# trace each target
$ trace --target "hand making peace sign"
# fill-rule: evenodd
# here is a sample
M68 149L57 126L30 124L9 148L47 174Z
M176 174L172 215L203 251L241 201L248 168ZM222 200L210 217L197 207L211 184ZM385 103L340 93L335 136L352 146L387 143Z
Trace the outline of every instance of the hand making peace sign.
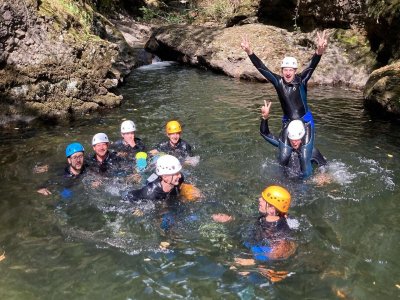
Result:
M316 52L318 55L322 55L325 51L328 45L328 37L329 37L325 30L321 33L317 32L317 41L316 39L317 47Z

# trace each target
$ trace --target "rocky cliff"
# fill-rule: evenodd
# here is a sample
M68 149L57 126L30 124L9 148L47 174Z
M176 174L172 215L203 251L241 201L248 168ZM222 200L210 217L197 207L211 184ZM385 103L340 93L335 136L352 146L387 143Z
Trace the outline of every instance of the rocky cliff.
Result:
M1 118L4 122L11 116L19 114L31 114L46 117L62 117L74 115L105 107L113 107L120 104L122 97L118 95L115 89L136 63L135 49L129 46L122 35L112 23L83 2L77 1L26 0L22 1L4 0L0 6L0 92L2 111ZM144 36L138 33L138 37Z

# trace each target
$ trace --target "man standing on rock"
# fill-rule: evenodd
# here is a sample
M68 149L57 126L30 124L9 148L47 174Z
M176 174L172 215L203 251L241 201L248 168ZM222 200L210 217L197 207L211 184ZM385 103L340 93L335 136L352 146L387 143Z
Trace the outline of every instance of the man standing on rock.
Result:
M282 125L281 140L287 140L287 130L284 130L292 120L301 119L306 125L310 124L311 130L312 140L314 140L314 122L312 114L307 105L307 83L313 73L328 45L328 37L325 30L321 33L317 33L317 48L309 64L300 74L296 74L298 66L297 61L294 57L285 57L282 62L281 67L281 75L274 73L266 67L263 63L253 52L250 47L250 44L246 36L242 40L241 47L248 55L253 64L266 79L273 84L277 92L280 103L284 114L282 120ZM312 154L310 150L306 159L310 159ZM313 150L313 144L309 149Z

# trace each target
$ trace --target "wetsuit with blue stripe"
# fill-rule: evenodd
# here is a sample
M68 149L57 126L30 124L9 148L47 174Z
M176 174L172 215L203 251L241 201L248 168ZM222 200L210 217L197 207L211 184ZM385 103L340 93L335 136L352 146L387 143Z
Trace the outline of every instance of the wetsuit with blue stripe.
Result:
M307 67L299 74L296 74L293 80L289 83L285 81L283 77L269 70L254 53L248 56L253 64L258 70L268 81L272 83L276 90L284 114L283 121L285 123L292 120L299 119L306 123L311 122L312 129L314 130L314 124L313 117L307 105L307 83L313 73L322 56L315 53Z
M260 134L265 140L274 146L279 148L279 155L278 159L280 164L286 168L285 170L290 177L301 177L305 178L311 175L313 170L312 164L314 163L320 166L326 165L327 161L317 148L313 147L311 142L313 139L311 132L311 124L305 124L306 134L302 139L302 143L300 148L296 150L291 147L289 139L287 138L287 134L282 134L279 138L275 136L269 131L268 120L262 118L260 126ZM287 127L284 127L283 132L287 131ZM285 140L282 136L286 136Z
M257 219L256 223L251 232L249 241L245 242L245 246L250 249L252 253L255 260L261 261L265 261L269 260L269 254L272 250L275 243L281 240L290 239L290 233L291 231L288 225L285 217L280 217L277 221L271 222L267 222L264 214Z
M287 131L286 129L289 122L296 119L302 120L309 129L309 139L307 147L303 147L302 160L305 165L303 168L304 177L311 175L312 170L311 165L311 161L314 144L314 132L315 132L313 116L307 105L307 83L313 73L322 56L315 53L307 67L299 74L296 74L291 82L286 82L283 77L269 70L254 53L248 56L253 64L258 70L268 81L272 83L276 90L284 114L282 120L283 123L281 135L281 141L287 141ZM291 152L290 149L284 147L280 147L280 161L287 160L290 156Z

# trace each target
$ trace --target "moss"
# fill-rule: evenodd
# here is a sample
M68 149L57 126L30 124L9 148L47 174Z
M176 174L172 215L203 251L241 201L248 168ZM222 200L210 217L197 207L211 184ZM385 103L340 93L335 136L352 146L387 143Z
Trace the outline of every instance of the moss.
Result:
M86 41L100 39L92 33L92 27L94 15L94 12L91 6L84 4L79 1L69 0L43 0L39 7L39 15L49 17L54 21L52 24L56 32L65 31L69 34L76 40Z

